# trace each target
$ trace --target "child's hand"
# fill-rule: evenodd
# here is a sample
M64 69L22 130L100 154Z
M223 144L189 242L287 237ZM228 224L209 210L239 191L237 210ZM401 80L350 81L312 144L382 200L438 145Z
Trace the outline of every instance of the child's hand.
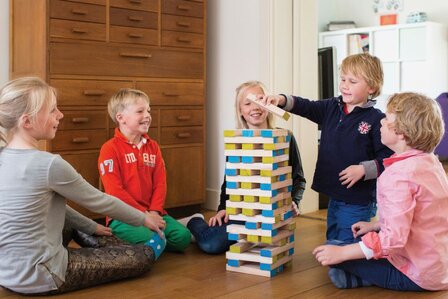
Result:
M164 219L157 213L151 213L146 212L145 215L145 221L144 226L145 226L154 231L158 233L158 234L161 238L165 238L162 232L165 228L166 223Z
M295 217L299 215L300 215L300 211L297 204L293 201L292 202L292 206L293 216Z
M365 234L372 231L376 231L379 230L378 223L379 222L365 222L361 221L352 225L351 229L353 234L354 238L356 238Z
M104 226L100 224L97 224L94 234L96 235L103 236L111 236L112 234L112 232L111 228Z
M323 245L319 246L313 250L313 254L318 262L323 266L338 264L344 261L345 261L344 256L344 246L328 245Z
M365 169L363 165L351 165L339 173L339 179L342 183L340 184L345 185L347 185L347 189L351 187L365 175Z
M256 97L259 98L262 104L267 105L272 104L276 106L285 106L286 104L286 100L284 96L278 95L266 95L261 98L260 94Z
M217 214L209 219L209 226L217 226L215 225L221 226L223 223L227 223L229 219L228 215L226 214L226 210L221 210L217 212Z

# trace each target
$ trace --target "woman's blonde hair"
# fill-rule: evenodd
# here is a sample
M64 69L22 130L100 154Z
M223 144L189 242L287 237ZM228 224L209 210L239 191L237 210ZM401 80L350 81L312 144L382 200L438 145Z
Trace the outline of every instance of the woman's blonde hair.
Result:
M396 115L396 120L392 125L397 134L403 134L406 144L411 147L428 153L434 150L441 140L444 134L444 123L441 110L437 102L421 94L409 92L404 93L398 93L391 96L387 104L387 112L392 113Z
M0 126L2 130L0 133L0 141L7 143L7 137L17 128L19 120L22 115L27 114L31 119L35 119L38 112L45 106L49 109L56 103L56 90L41 79L36 77L22 77L8 82L0 89Z
M115 122L113 123L118 124L116 117L117 113L122 112L128 105L136 103L137 100L142 99L146 101L150 104L150 100L146 93L142 91L135 89L128 88L124 88L117 91L111 98L108 103L108 111L110 118Z
M236 129L248 129L247 121L244 118L241 113L240 107L240 103L244 100L244 94L248 88L258 87L261 88L264 94L267 94L265 85L262 82L253 80L254 81L248 81L241 84L236 88L235 106L236 118ZM268 112L267 123L268 128L273 128L273 118L272 113Z
M341 68L341 72L345 73L350 72L355 76L363 78L366 82L369 87L375 90L375 92L371 94L372 98L376 97L381 93L381 89L383 85L384 78L382 66L381 62L378 58L367 53L362 53L348 56L342 61Z

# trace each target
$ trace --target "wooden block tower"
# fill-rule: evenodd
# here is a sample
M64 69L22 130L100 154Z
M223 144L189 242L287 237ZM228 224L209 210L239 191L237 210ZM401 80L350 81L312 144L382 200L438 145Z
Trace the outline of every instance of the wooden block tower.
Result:
M237 241L226 254L228 271L232 271L271 277L282 271L285 265L290 265L294 251L294 235L295 223L293 218L291 192L292 188L292 167L288 166L290 136L288 130L282 129L272 130L225 130L224 135L226 161L226 193L230 196L226 204L226 210L230 220L241 221L241 224L230 224L227 228L229 240Z

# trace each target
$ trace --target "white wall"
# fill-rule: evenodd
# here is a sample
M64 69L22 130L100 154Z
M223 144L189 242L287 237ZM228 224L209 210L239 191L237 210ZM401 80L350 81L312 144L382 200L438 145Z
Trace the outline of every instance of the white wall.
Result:
M375 14L373 10L373 0L319 0L319 31L326 31L326 25L330 21L335 21L350 20L355 22L358 27L367 27L380 25L380 19L379 15ZM447 15L448 11L448 2L445 0L402 0L403 4L403 10L398 13L398 23L406 23L406 17L410 12L419 11L427 13L429 21L441 23L448 25L448 19Z
M0 1L0 86L7 82L9 77L9 1Z

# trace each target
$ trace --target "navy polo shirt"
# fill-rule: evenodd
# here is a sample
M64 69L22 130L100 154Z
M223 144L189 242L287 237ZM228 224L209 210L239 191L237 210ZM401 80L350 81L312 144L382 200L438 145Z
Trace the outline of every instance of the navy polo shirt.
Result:
M363 107L355 107L350 114L344 114L344 104L341 97L337 97L318 101L312 101L292 95L293 101L293 107L291 112L311 120L321 126L321 138L318 153L318 157L312 186L313 190L323 193L333 198L352 204L366 205L376 199L376 179L366 180L361 179L349 189L339 181L339 173L350 165L357 165L361 162L375 160L379 174L384 170L383 159L389 157L393 152L381 143L380 128L380 121L385 115L378 109L374 108L375 101L370 101Z

